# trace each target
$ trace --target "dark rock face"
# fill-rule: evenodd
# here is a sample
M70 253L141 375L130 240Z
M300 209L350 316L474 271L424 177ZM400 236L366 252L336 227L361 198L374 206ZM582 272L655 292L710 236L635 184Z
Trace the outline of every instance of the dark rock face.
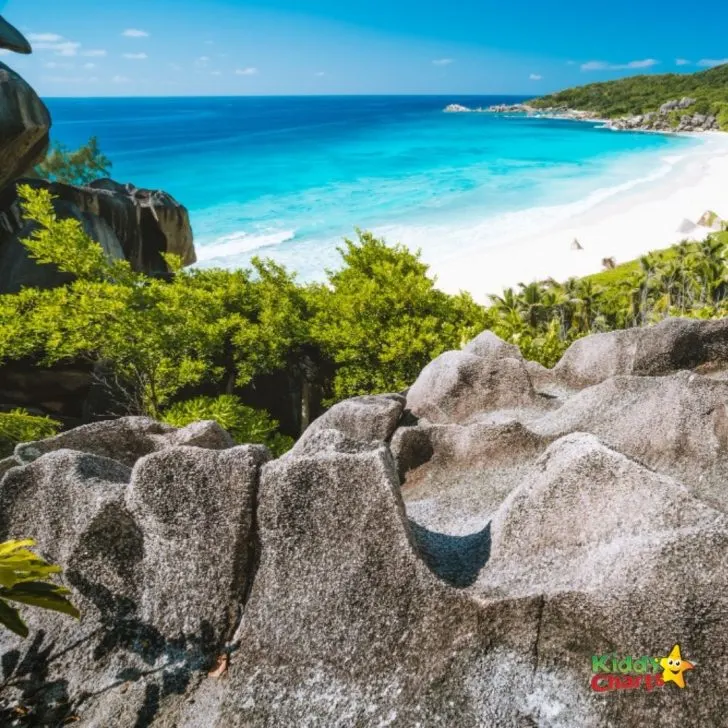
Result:
M48 110L32 88L24 80L21 76L4 64L0 62L0 189L10 182L26 173L44 158L48 147L51 122ZM7 38L6 28L0 26L0 32Z
M32 50L30 45L26 38L13 26L0 15L0 48L9 50L23 54L30 54Z
M54 207L59 217L78 219L87 234L102 245L108 256L113 259L128 259L134 270L154 274L166 272L168 268L162 257L165 252L179 255L184 265L192 264L196 260L191 229L187 210L164 192L138 189L130 185L122 185L110 180L97 180L85 188L33 179L19 179L16 184L27 184L34 188L47 188L56 199ZM14 293L24 286L51 287L68 281L69 277L59 273L54 266L39 265L29 257L20 240L29 237L32 227L23 221L14 184L0 192L0 269L3 273L0 283L0 293Z
M426 369L408 394L349 399L315 422L290 454L271 462L263 447L232 447L222 431L205 422L179 431L139 417L104 423L17 448L14 458L0 462L0 537L35 536L43 554L60 563L83 615L80 625L64 617L25 610L34 632L26 643L0 631L0 660L7 683L0 690L0 723L10 725L14 707L23 704L37 724L234 728L286 726L428 726L590 728L649 724L668 714L672 723L691 727L723 725L728 711L728 565L726 363L723 322L672 321L656 327L579 340L554 371L533 367L492 335L478 337L466 353L452 352ZM677 642L695 666L683 691L675 684L602 694L592 690L592 655L665 657ZM421 406L443 414L439 422L406 414ZM533 405L551 387L550 405Z

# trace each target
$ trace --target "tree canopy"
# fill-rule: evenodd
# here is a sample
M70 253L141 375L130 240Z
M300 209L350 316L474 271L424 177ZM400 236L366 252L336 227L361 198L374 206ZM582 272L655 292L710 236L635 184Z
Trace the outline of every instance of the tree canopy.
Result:
M87 144L73 151L69 150L66 146L60 143L55 143L48 153L45 160L35 168L36 175L50 181L78 185L86 185L97 179L109 176L112 163L101 151L96 137L91 137Z
M640 75L607 82L594 83L568 89L532 100L528 103L537 108L560 106L598 113L602 117L611 118L657 111L664 103L686 97L695 99L695 103L680 113L710 113L715 114L722 129L728 130L728 63L706 70L691 74L678 74Z
M267 413L252 409L241 396L257 376L279 373L302 382L310 375L304 362L314 356L324 400L329 405L352 395L404 391L428 362L446 350L457 349L486 328L519 347L526 357L552 367L575 339L590 333L653 323L669 315L712 317L728 313L728 232L716 232L703 243L687 243L651 254L582 279L536 281L509 288L482 307L466 292L451 296L439 290L419 254L360 231L340 249L343 265L328 272L325 284L303 284L276 262L256 259L247 270L184 270L174 257L168 259L173 274L159 278L133 271L128 262L108 259L100 246L87 236L77 220L56 218L48 190L19 189L25 216L38 224L26 244L31 256L73 275L72 282L50 290L27 289L0 297L0 362L29 358L42 366L81 359L90 362L113 404L107 415L144 414L181 426L198 419L215 419L240 442L263 442L279 455L292 443L277 432L278 423ZM53 432L58 423L21 412L0 415L1 443L6 452L21 438L35 439Z

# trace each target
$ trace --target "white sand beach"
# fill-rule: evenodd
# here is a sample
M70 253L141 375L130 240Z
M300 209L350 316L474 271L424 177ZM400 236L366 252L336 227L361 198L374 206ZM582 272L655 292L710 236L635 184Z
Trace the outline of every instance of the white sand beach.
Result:
M625 262L653 250L667 247L684 239L702 239L712 231L700 227L687 234L678 232L686 219L696 224L705 211L711 210L728 220L728 132L698 133L701 144L680 153L680 160L665 174L613 194L581 211L576 204L573 216L550 223L548 214L543 214L544 225L538 229L533 228L533 210L529 211L530 221L526 226L519 224L518 213L513 214L511 234L495 236L485 225L468 231L465 241L453 235L452 253L433 261L423 256L438 279L438 286L447 292L468 291L480 302L487 302L488 294L499 293L506 287L551 277L557 280L599 272L604 258L614 258L617 263ZM580 242L582 250L571 249L574 238Z

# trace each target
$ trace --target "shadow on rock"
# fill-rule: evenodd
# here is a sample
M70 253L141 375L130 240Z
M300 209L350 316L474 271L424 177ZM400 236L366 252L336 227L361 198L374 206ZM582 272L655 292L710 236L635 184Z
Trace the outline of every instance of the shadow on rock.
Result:
M465 536L454 536L431 531L410 520L411 531L424 561L437 576L452 586L460 588L468 587L475 583L480 572L490 558L491 546L491 528L490 523L481 531Z

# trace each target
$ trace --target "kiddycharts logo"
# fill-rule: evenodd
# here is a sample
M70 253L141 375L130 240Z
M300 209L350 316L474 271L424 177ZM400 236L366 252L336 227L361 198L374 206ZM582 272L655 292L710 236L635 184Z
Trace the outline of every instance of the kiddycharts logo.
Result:
M621 656L616 653L592 656L592 670L594 674L591 681L591 688L597 692L608 692L618 690L631 690L643 688L648 691L662 687L669 682L673 682L680 688L685 688L684 672L694 669L695 663L682 658L680 646L676 643L668 657L654 657L645 655L641 657Z

